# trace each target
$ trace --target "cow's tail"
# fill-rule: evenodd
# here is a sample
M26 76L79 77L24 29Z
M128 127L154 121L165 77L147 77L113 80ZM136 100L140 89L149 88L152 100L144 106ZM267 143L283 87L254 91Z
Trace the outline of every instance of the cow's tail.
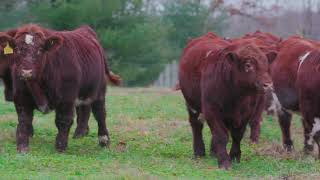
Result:
M122 80L120 76L116 74L115 74L109 69L108 62L105 56L104 55L105 63L105 69L108 80L114 85L116 86L120 86L122 84Z

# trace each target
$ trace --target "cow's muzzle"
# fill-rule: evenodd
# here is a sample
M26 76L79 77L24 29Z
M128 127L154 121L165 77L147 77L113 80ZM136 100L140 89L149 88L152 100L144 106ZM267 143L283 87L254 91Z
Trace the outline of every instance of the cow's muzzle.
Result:
M23 69L21 72L21 78L24 80L30 80L32 77L32 69L26 70L27 69Z

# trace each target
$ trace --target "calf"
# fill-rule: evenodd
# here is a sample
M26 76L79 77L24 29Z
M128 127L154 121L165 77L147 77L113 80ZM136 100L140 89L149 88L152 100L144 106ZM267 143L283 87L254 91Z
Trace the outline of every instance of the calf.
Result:
M99 141L99 145L106 146L109 144L109 134L105 122L106 113L105 108L106 77L109 77L116 84L120 82L119 77L111 74L106 63L105 56L101 46L92 33L93 31L90 27L86 26L80 28L73 31L65 31L59 32L43 28L37 25L27 25L18 29L16 35L12 38L6 37L6 41L15 47L14 62L12 70L14 101L19 121L17 129L17 148L18 152L24 152L28 151L28 139L32 127L33 111L35 108L35 103L33 97L38 95L37 91L32 87L27 85L28 82L36 82L41 88L47 97L50 109L54 109L56 113L55 122L58 129L58 133L56 139L56 149L60 152L66 151L69 131L73 121L74 111L75 107L80 107L83 116L86 120L91 108L99 127L98 131Z
M282 131L283 145L287 151L291 151L293 148L293 142L291 138L290 127L291 126L292 112L300 112L302 107L306 108L306 105L300 103L307 103L307 100L301 101L304 99L310 99L311 96L318 97L313 91L305 89L316 84L315 78L317 77L315 72L314 77L309 76L310 79L306 79L305 76L311 73L301 74L300 81L297 83L297 78L302 66L307 61L305 68L311 71L309 72L314 72L312 68L310 70L309 60L310 53L320 47L320 43L302 38L297 36L292 36L279 44L279 52L276 59L271 66L271 75L274 83L275 93L272 95L273 99L270 109L274 109L278 117L280 126ZM307 121L303 120L305 128L305 151L308 152L312 149L308 142L309 137L312 126L306 122L313 123L313 119L306 115L304 111L303 116ZM302 82L301 79L303 79L307 82Z
M272 87L271 79L268 74L268 60L265 54L254 44L247 42L239 42L232 44L219 38L215 38L213 44L213 40L200 43L184 52L180 60L179 77L179 84L187 104L187 109L189 113L189 120L192 128L193 136L193 144L195 156L201 156L205 155L205 148L202 135L203 123L199 117L200 113L203 112L212 133L211 154L218 157L219 167L227 169L231 166L230 158L240 160L240 144L247 122L257 114L259 101L264 97L264 90L270 90ZM231 131L233 139L233 146L231 150L230 157L226 152L226 145L228 137L228 130Z

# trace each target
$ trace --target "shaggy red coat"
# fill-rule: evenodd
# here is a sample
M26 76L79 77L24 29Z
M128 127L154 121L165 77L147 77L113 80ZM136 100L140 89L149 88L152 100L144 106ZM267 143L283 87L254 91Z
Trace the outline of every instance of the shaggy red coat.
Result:
M99 128L98 132L99 138L99 143L104 146L108 145L109 141L109 134L105 122L106 113L105 108L106 78L109 77L114 83L118 84L120 80L117 76L111 74L106 63L105 56L101 46L96 39L94 31L90 27L86 26L80 28L73 31L65 31L59 32L50 30L34 25L27 25L18 29L16 35L11 39L7 39L15 48L14 63L12 69L14 96L14 100L19 122L17 129L17 150L20 152L28 151L28 138L31 134L33 114L36 105L34 101L34 97L39 97L38 90L31 86L26 86L27 82L35 82L40 85L41 89L48 101L50 109L55 109L56 115L55 121L58 129L58 134L56 140L56 147L59 152L65 151L68 141L68 134L73 121L74 111L76 106L82 113L82 118L87 119L91 109L98 123Z
M180 60L179 79L180 87L186 101L187 109L189 113L189 120L192 128L193 136L193 144L195 156L201 156L205 155L205 148L202 135L203 123L201 119L200 113L203 112L213 135L211 147L211 154L218 156L219 168L230 168L230 157L240 160L240 142L247 122L256 114L256 107L261 96L257 89L262 90L263 87L269 89L272 83L268 73L268 62L266 57L260 49L254 44L245 42L241 44L240 42L232 44L220 38L216 37L214 38L205 38L200 42L195 43L191 46L187 46ZM237 133L237 137L233 137L233 146L230 156L225 152L228 130ZM223 113L223 116L216 117L212 117L215 110L211 108L216 103L221 103L222 108L228 111L227 114ZM221 122L223 126L228 125L227 129L213 126ZM230 89L223 89L224 85L234 89L236 93L228 91ZM245 71L252 75L248 76L244 75L241 68ZM222 81L218 81L220 77L227 78ZM227 95L220 94L220 92L227 92ZM218 70L215 66L219 66Z

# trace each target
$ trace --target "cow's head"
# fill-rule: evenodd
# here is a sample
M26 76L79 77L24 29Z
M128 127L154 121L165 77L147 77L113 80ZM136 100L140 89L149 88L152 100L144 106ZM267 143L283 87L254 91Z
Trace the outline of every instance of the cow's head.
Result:
M27 25L17 30L17 31L14 37L6 36L0 36L0 40L10 45L13 49L14 62L16 66L18 75L21 79L28 80L33 79L38 77L39 73L41 73L43 67L45 63L45 56L47 52L53 51L59 48L62 43L63 39L58 35L53 34L45 32L41 27L34 25Z
M253 44L245 44L233 46L231 51L227 50L226 56L228 61L233 67L233 80L237 87L239 87L247 92L251 91L255 91L264 92L273 90L273 85L272 80L269 74L269 67L268 58L258 47Z

